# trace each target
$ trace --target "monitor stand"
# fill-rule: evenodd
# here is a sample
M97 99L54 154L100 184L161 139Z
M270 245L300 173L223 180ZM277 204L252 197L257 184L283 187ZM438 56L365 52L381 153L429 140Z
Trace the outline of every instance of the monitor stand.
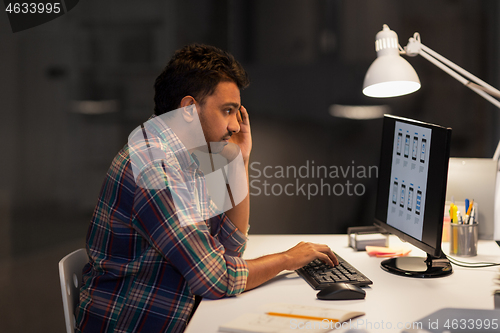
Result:
M427 258L419 257L397 257L384 260L381 264L382 269L394 274L411 277L420 278L428 278L443 277L452 274L452 265L442 251L440 257L435 257L427 254Z

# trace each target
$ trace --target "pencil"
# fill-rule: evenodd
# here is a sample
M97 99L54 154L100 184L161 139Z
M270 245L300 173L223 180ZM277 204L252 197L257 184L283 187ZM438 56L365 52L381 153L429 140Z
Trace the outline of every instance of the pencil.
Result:
M311 316L299 315L283 313L271 312L267 312L266 315L285 317L301 319L310 320L315 320L320 321L327 320L331 322L339 322L339 319L324 318L320 317Z

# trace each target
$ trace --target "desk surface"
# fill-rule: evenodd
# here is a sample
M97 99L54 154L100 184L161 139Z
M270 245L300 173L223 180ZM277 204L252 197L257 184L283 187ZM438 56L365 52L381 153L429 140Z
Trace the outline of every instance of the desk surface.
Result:
M187 328L186 333L217 332L220 325L246 312L263 313L261 306L268 303L280 302L365 312L366 315L354 320L358 329L364 329L369 332L401 332L402 328L444 307L484 309L494 309L492 292L495 288L493 280L499 271L498 267L470 269L453 266L454 273L448 277L431 279L419 279L393 275L382 270L379 265L383 258L370 257L364 252L357 252L347 246L347 235L250 235L246 251L244 257L250 259L266 254L284 251L302 241L308 241L327 244L336 252L370 278L374 283L366 289L366 298L362 300L336 301L321 301L316 298L316 292L305 281L294 272L283 274L255 289L233 297L216 300L203 299ZM458 260L500 262L500 248L494 241L480 241L478 245L478 256ZM390 236L390 247L404 246L412 249L411 256L424 256L425 254L410 244L401 242L396 237ZM443 252L448 253L449 244L443 243ZM346 332L347 328L334 331Z

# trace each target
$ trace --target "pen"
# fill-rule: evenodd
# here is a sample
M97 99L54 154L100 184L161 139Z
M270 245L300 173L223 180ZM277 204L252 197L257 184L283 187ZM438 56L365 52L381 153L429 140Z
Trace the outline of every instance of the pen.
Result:
M465 199L465 209L466 215L470 214L469 209L469 199Z
M311 316L299 315L284 313L270 312L266 312L267 315L284 317L295 318L299 319L312 320L322 321L326 319L327 320L333 322L339 322L339 320L337 319L326 318Z
M470 217L471 213L474 203L474 198L471 203L468 205L468 209L466 208L467 215L469 215ZM466 198L466 206L468 201Z
M473 224L477 223L476 220L476 211L474 207L472 207L471 214L469 218L469 224Z

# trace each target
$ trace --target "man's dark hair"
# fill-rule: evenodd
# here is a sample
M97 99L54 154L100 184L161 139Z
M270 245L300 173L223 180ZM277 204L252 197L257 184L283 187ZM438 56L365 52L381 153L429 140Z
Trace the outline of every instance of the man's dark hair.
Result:
M239 62L237 62L231 54L218 48L212 46L196 44L192 44L184 47L176 52L163 71L157 78L155 82L155 94L154 101L155 103L154 114L159 115L178 108L182 98L189 95L195 98L199 104L203 104L206 97L212 95L220 82L228 81L234 82L241 91L249 85L248 75Z

